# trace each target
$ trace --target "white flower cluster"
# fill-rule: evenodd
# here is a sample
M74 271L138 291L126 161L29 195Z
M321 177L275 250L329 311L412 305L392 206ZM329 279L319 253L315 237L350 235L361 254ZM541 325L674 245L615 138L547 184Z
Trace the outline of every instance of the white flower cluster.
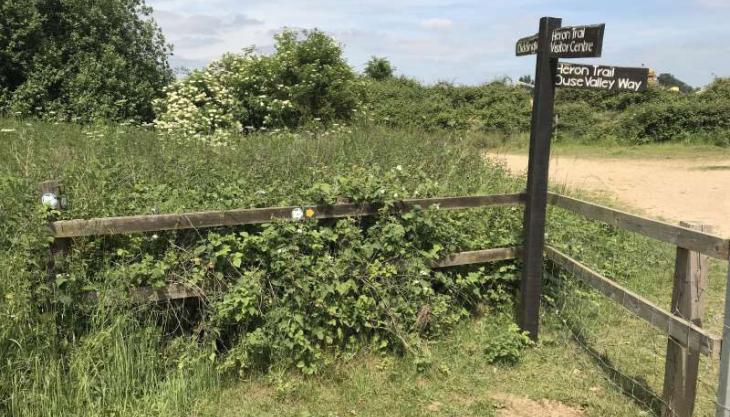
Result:
M155 123L156 128L163 134L170 134L180 137L202 140L213 145L223 145L227 143L231 134L242 131L241 123L234 117L231 110L234 106L235 100L224 83L222 75L215 66L211 66L202 71L196 71L188 77L169 86L165 92L165 97L154 102L157 116Z
M165 97L154 102L157 117L155 121L155 126L161 134L167 134L185 138L192 138L216 145L226 145L232 136L243 131L264 130L282 126L287 116L291 116L295 111L291 100L276 98L290 95L290 88L280 83L273 83L274 76L268 62L249 52L239 55L227 54L222 60L214 62L203 70L193 72L190 76L171 85L165 90Z

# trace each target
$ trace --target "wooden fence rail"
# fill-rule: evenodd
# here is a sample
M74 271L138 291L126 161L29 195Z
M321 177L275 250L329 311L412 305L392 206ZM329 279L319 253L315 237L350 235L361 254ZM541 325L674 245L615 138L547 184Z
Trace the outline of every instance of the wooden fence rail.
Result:
M598 220L613 226L640 234L651 238L669 243L697 252L705 254L724 261L728 260L730 252L730 240L719 237L711 234L681 226L650 219L627 213L622 211L549 192L548 200L549 204L571 211L591 219Z
M615 282L601 275L567 255L552 247L546 245L545 254L548 259L573 274L580 280L614 301L636 316L647 322L657 329L663 332L684 346L695 351L699 351L708 356L717 356L720 350L721 338L714 336L689 321L674 315L641 296L619 285Z
M75 237L189 229L266 223L279 219L292 219L294 213L301 213L304 218L321 219L376 215L383 204L361 203L345 203L331 205L309 206L298 206L194 212L188 213L148 215L55 221L49 224L51 235L56 238L68 238ZM396 210L408 211L416 207L427 208L435 206L442 210L450 210L521 204L524 200L524 194L515 193L477 196L447 197L402 200L394 203Z

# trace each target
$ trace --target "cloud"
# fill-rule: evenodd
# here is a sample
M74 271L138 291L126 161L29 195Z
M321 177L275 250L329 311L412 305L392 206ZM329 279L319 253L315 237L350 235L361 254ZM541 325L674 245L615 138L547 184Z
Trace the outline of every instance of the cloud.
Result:
M201 47L222 42L223 38L216 36L211 36L201 35L199 36L185 36L175 39L174 43L175 47L184 50L188 48L194 48Z
M730 44L721 42L730 36L730 29L725 21L730 0L649 1L617 0L610 2L583 2L579 8L573 0L515 0L508 2L476 0L373 0L358 2L346 2L338 0L146 0L155 10L154 15L167 39L176 46L172 63L192 67L199 67L227 52L235 52L252 45L265 54L272 51L272 35L284 27L303 28L318 28L334 36L344 44L344 53L350 63L359 67L373 55L389 57L400 73L429 82L444 79L465 83L478 83L505 74L515 77L534 72L534 59L514 57L514 42L519 38L535 32L539 17L549 15L562 16L565 24L606 22L608 26L604 47L604 57L594 62L636 67L643 63L663 72L670 72L693 85L701 85L711 80L711 74L728 75L725 68L730 68Z
M203 66L201 62L208 61L226 50L221 50L229 38L237 38L236 34L244 31L264 27L264 21L239 13L234 13L227 15L218 15L212 10L200 10L193 12L184 13L157 8L154 12L154 18L161 28L167 40L174 45L175 62L184 66L196 68Z
M730 8L730 0L696 0L699 5L706 8Z
M420 25L422 28L436 30L448 30L453 28L454 24L453 20L445 18L432 18L421 21Z
M218 35L227 30L238 29L247 26L254 26L263 24L263 21L240 14L236 14L229 18L224 18L209 14L195 13L197 14L184 14L163 10L155 10L154 15L155 19L162 29L164 33L172 38L179 37L189 37L197 35L208 35L206 36Z

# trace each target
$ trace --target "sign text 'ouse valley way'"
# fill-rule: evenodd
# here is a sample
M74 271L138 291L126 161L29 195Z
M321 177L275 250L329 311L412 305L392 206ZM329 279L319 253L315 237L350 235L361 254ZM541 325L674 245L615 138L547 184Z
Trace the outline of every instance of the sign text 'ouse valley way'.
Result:
M558 63L555 81L555 87L569 87L595 89L614 91L630 91L635 92L646 91L647 87L649 71L647 68L600 66L566 63Z

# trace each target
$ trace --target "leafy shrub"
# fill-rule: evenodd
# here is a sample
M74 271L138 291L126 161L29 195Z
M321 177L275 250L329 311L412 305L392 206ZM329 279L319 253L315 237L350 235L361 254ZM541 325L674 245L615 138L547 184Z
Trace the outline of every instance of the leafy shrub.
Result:
M639 93L614 91L606 91L586 89L560 88L556 90L556 106L565 105L577 102L583 102L587 104L593 112L609 112L609 115L615 117L615 112L620 112L625 110L632 105L656 103L664 102L676 99L677 95L669 92L665 89L650 85L647 91Z
M85 121L96 119L151 121L153 117L151 101L160 95L163 87L173 79L167 61L170 51L143 0L130 0L90 3L83 1L46 1L12 0L0 3L0 26L5 27L0 33L0 110L25 115L41 115L57 119Z
M498 329L497 335L486 341L486 345L484 349L486 362L492 364L504 364L509 365L517 363L520 360L522 351L526 347L532 345L532 342L528 335L524 332L513 322Z
M697 93L696 96L699 100L704 101L730 101L730 78L716 78L705 90Z
M555 112L557 116L557 123L556 127L561 138L565 136L584 136L594 131L595 127L599 120L596 113L587 103L580 101L573 102L561 103L556 105Z
M371 78L377 81L381 81L393 77L394 68L392 67L390 62L387 58L381 57L377 57L373 56L366 64L365 68L364 73L367 77Z
M445 214L435 210L416 210L406 213L391 211L390 199L415 196L432 196L437 189L436 184L423 174L406 172L402 167L383 172L374 166L367 171L355 168L350 176L336 178L333 184L316 184L306 193L314 202L353 201L383 202L384 206L379 216L371 219L343 219L320 224L316 221L280 222L222 232L165 234L126 242L97 272L94 268L70 272L58 288L71 299L85 286L102 284L88 281L87 276L102 276L106 282L126 282L141 286L161 287L175 280L204 290L208 295L208 318L196 328L224 345L222 368L244 371L276 363L295 366L307 373L317 372L331 353L356 350L364 344L418 354L418 336L439 336L468 315L480 303L497 306L511 301L512 287L516 281L513 268L483 269L466 273L431 270L431 263L447 253L457 251L469 241L460 237L471 232L474 215ZM89 246L76 246L82 252L97 253L96 243L90 241ZM415 178L419 186L414 190L404 186Z
M366 108L370 118L376 122L395 127L414 127L428 130L443 129L510 133L524 131L529 128L530 112L530 95L525 89L512 87L497 82L476 87L458 86L443 82L430 86L424 86L414 80L403 77L377 82L366 83Z
M326 125L351 119L359 100L355 74L343 59L341 48L334 40L318 30L299 32L286 30L275 36L275 51L271 56L259 55L251 47L240 54L230 54L168 87L165 98L155 101L157 128L163 132L183 135L222 144L232 133L280 128L295 128L312 121L320 122Z
M693 97L664 103L630 107L616 122L616 129L619 136L634 143L661 142L675 140L690 140L694 137L718 131L727 131L730 127L730 101L712 100L699 100Z

